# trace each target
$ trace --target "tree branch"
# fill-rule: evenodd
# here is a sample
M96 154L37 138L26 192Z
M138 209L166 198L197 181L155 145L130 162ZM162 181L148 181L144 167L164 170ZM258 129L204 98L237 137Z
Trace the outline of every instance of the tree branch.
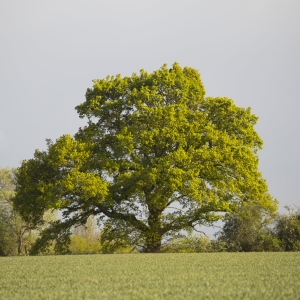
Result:
M125 221L129 223L136 228L144 232L149 230L148 226L143 223L142 221L138 220L134 214L125 214L117 212L112 208L107 208L103 205L99 204L96 206L99 208L100 212L106 215L107 217L121 220Z

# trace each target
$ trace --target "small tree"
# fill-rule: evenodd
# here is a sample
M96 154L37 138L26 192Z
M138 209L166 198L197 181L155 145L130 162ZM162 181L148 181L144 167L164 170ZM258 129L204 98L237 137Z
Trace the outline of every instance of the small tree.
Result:
M226 217L223 228L217 233L218 241L220 242L224 242L228 251L242 251L246 252L253 251L280 251L279 241L277 239L272 233L272 226L274 221L275 215L266 210L262 206L251 204L243 204L235 214L228 214Z
M294 208L290 206L284 207L288 210L288 214L278 215L276 219L274 230L274 235L279 239L281 247L285 251L300 251L300 210L296 207Z
M67 135L61 137L54 143L48 140L48 150L44 152L36 151L33 159L22 162L17 179L17 193L14 199L15 207L26 220L38 225L45 210L51 208L62 209L63 219L52 224L37 242L35 249L46 247L50 239L56 239L59 246L70 242L71 227L85 224L90 215L98 216L107 230L106 237L114 240L125 241L145 252L160 252L164 238L185 230L193 230L196 226L209 224L222 218L224 212L234 212L243 201L256 203L267 209L276 209L276 202L268 193L267 185L258 169L258 151L262 146L262 141L254 129L257 119L250 109L237 107L229 98L206 98L204 88L197 70L188 67L182 68L176 63L170 69L165 65L160 69L151 73L141 70L140 74L134 74L130 77L109 77L94 81L94 86L86 91L86 101L76 107L80 117L88 120L87 125L79 130L74 137Z
M15 255L28 254L29 252L30 245L32 241L31 237L31 233L29 224L23 221L21 217L15 209L14 211L12 199L15 194L15 178L17 170L8 168L0 168L0 255Z

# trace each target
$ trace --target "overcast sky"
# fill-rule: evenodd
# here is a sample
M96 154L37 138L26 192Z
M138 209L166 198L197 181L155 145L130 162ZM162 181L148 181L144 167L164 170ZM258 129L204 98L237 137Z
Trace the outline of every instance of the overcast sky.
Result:
M176 60L182 66L189 66L199 70L208 96L226 96L233 99L238 106L252 107L254 113L260 117L256 129L264 141L264 148L260 153L260 168L269 185L271 194L279 200L281 206L295 204L300 206L299 188L300 182L300 119L299 115L300 29L300 0L294 0L159 0L83 0L0 0L0 113L0 167L17 167L23 159L31 158L36 148L45 149L45 138L55 139L66 133L74 134L84 123L78 117L74 107L85 100L84 96L87 88L92 86L92 79L118 74L129 75L143 68L151 72L166 63L171 64Z

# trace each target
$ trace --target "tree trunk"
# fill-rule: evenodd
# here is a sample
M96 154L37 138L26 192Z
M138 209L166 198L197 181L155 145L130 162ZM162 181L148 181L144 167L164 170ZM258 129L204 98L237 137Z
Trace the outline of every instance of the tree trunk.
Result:
M19 234L18 239L18 255L21 255L22 254L23 242L22 236L23 235Z
M148 238L147 236L146 243L146 247L145 252L148 253L159 253L161 249L161 244L162 236L158 233L152 233Z
M146 237L146 247L145 252L148 253L159 253L161 248L162 236L163 235L161 231L161 210L155 209L157 208L151 208L153 209L149 209L149 213L148 222L150 228L151 228Z

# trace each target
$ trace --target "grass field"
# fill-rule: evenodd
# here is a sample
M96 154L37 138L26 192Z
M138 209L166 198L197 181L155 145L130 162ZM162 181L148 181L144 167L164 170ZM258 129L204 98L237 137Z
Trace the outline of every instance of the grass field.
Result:
M300 253L197 253L192 254L152 254L108 255L56 256L24 257L8 257L0 258L0 299L134 299L275 299L300 299Z

